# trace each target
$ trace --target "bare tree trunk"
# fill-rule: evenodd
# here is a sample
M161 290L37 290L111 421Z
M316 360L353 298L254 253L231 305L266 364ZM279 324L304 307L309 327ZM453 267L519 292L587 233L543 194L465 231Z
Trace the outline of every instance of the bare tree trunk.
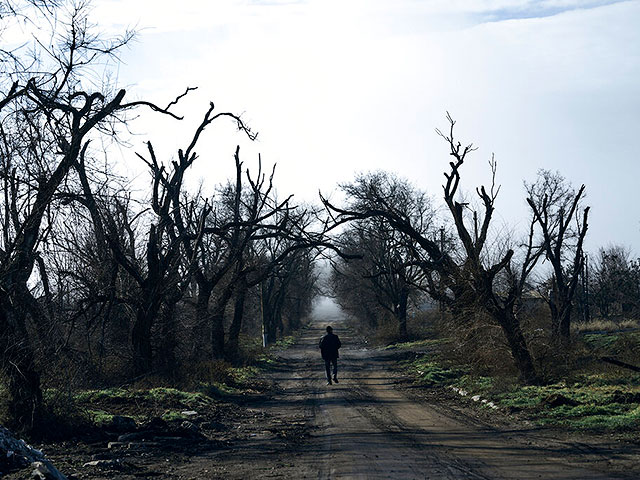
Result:
M518 369L521 379L526 384L531 385L539 383L539 379L523 333L518 320L514 315L509 312L504 311L502 312L495 312L493 315L498 321L504 333L517 369Z
M304 301L299 297L295 299L295 305L292 310L292 318L289 319L289 324L292 329L296 330L300 328L303 311L302 302Z
M162 314L161 336L158 354L156 355L160 369L168 375L173 375L176 371L176 356L175 352L176 348L176 324L175 313L177 300L171 301L164 307Z
M263 313L264 329L267 339L267 343L270 344L274 343L277 337L277 327L276 322L273 316L273 312L269 309L263 309Z
M569 294L566 288L562 289L558 288L556 280L554 278L552 293L550 297L547 301L551 312L551 328L553 339L559 347L565 347L569 345L571 340L570 331L572 304L571 298L574 296Z
M99 349L99 363L98 367L100 376L102 377L104 373L105 342L107 327L107 322L111 320L116 294L116 287L119 269L118 264L114 261L111 262L111 271L109 281L107 307L101 321L101 331Z
M244 306L246 298L247 289L245 285L241 285L237 290L234 306L234 312L232 322L229 331L229 336L225 351L227 359L233 360L238 357L239 349L239 335L241 331L244 312Z
M399 296L399 302L396 309L396 317L398 321L398 332L401 338L406 338L408 333L407 330L407 312L408 298L409 292L406 290L402 290Z
M224 315L225 317L226 308L233 295L234 287L232 284L228 284L224 289L217 301L210 318L211 320L211 335L212 357L214 360L224 358L225 348Z
M197 281L198 289L196 303L196 329L206 328L210 325L209 314L209 303L211 298L212 292L211 284L205 281Z
M10 427L19 430L25 429L30 430L36 428L40 424L42 417L42 396L39 371L36 367L33 353L25 323L25 315L14 307L14 303L5 292L0 292L0 324L7 326L0 331L0 347L3 351L5 372L7 379L9 395L8 404Z
M136 319L132 330L131 339L133 350L133 364L135 375L141 375L152 372L153 367L152 327L160 309L160 301L154 287L143 289L144 301L139 307L136 314Z
M560 309L560 313L558 321L559 327L559 336L561 344L565 346L569 345L571 340L570 329L571 320L572 304L570 300L569 302L562 305Z

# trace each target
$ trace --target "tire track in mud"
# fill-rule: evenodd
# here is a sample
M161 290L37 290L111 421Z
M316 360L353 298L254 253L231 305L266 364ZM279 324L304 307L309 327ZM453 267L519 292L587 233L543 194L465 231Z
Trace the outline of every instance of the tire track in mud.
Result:
M384 402L379 402L373 389L366 381L366 375L363 382L357 384L347 391L346 401L362 415L368 419L377 430L387 433L391 441L406 449L410 449L412 456L418 457L424 455L425 451L430 450L431 461L440 466L445 478L466 478L484 480L492 478L475 472L481 465L473 466L457 458L448 456L443 452L436 452L437 447L430 442L425 443L425 436L428 436L428 432L416 431L414 425L409 425L397 416L392 406ZM372 371L370 356L360 360L363 364L360 370L367 371ZM366 401L367 407L361 405Z
M438 447L431 445L425 445L424 440L412 432L412 427L399 419L392 409L385 404L376 404L375 394L365 384L359 384L347 392L346 401L364 417L368 419L375 428L390 435L391 440L402 445L408 445L416 456L424 454L425 449L429 448L434 449ZM490 480L495 477L486 476L476 472L472 469L478 469L478 464L474 467L456 458L444 456L441 451L432 456L432 460L440 466L442 470L448 472L447 478L457 479L464 478L483 480ZM358 405L364 399L368 404L376 406L369 408ZM358 399L355 403L354 398Z
M453 479L460 478L483 479L490 478L473 472L472 467L454 458L450 458L435 450L421 437L426 434L403 422L394 412L394 405L389 405L379 399L371 385L366 383L367 371L380 370L369 358L370 351L347 349L342 361L342 370L349 372L340 385L314 391L316 417L315 431L310 437L322 443L321 461L318 467L318 479L335 478L432 478ZM389 377L380 377L378 381L387 382Z
M310 479L473 479L593 479L634 478L630 475L617 475L595 470L593 466L603 467L604 463L592 446L581 445L577 448L560 440L546 441L510 429L483 425L462 410L450 408L447 404L417 399L396 378L390 366L395 362L387 353L364 348L351 331L334 321L333 325L343 341L339 366L339 384L325 387L324 366L316 345L323 330L313 325L303 332L295 346L282 352L276 367L268 376L278 386L269 398L251 405L251 409L260 415L259 421L245 421L239 425L239 437L231 449L206 458L195 459L188 467L190 475L178 478L219 478L232 479L263 478ZM208 475L194 477L195 467Z
M435 405L417 401L404 394L387 367L389 359L379 352L359 348L346 330L342 330L344 350L340 363L340 385L321 387L323 375L320 362L309 362L309 368L316 369L317 377L312 386L314 418L305 456L313 456L312 469L316 471L318 479L349 478L481 479L605 479L634 477L618 472L607 473L591 467L601 461L600 455L586 455L583 448L574 449L574 444L558 441L530 441L527 434L518 435L509 429L501 429L479 424L471 417L441 404ZM309 356L318 355L309 348ZM317 328L318 338L322 332Z

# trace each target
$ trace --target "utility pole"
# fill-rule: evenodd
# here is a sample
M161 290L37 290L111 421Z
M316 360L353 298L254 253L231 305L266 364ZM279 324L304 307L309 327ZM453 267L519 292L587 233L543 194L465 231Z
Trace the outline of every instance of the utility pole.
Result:
M261 320L262 340L262 344L263 348L266 348L267 344L267 335L265 325L264 311L263 298L263 285L261 281L260 283L260 312Z
M439 304L440 312L440 319L442 324L444 321L444 313L445 303L443 297L445 292L443 287L442 274L440 274L440 290L441 296ZM440 247L441 257L444 258L444 232L445 234L444 226L441 226L440 231Z
M585 302L584 309L584 317L585 321L590 321L589 296L589 275L588 254L583 254L583 270L584 268L583 280L584 302Z

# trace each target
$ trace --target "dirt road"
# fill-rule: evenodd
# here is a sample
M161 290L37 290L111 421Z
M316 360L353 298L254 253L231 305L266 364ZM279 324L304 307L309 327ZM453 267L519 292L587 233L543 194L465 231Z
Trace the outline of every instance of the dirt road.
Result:
M396 377L389 368L390 359L384 353L366 349L342 326L332 321L345 346L341 349L339 384L327 387L316 343L323 332L324 319L305 331L296 346L283 353L282 367L272 375L279 388L275 397L252 407L254 421L238 423L241 439L233 448L200 456L184 463L171 473L181 478L270 478L367 479L390 478L413 479L579 479L640 478L637 452L621 446L583 443L561 435L554 437L544 432L519 428L499 428L481 423L463 411L431 401L419 400Z

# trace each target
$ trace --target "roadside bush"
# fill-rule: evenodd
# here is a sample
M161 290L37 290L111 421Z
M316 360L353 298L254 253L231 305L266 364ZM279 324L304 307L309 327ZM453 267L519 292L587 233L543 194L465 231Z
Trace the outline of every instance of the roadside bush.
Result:
M442 358L451 363L466 366L474 375L503 375L511 377L518 375L510 360L510 352L500 327L492 322L489 316L480 311L470 309L454 317L447 315L443 321L438 320L436 324L439 336L451 340L443 346L441 353Z
M403 336L399 334L397 320L387 312L380 312L375 328L369 320L365 320L352 316L348 316L348 322L356 332L361 332L366 339L368 341L375 345L384 346L402 342L424 339L435 338L439 336L439 331L437 325L440 315L437 310L422 311L417 309L413 309L408 312L407 319L407 335Z
M398 330L397 321L389 318L385 315L380 321L371 338L374 344L379 345L386 345L406 340L407 339L400 336Z
M237 366L246 366L255 364L263 353L263 349L261 339L257 337L244 334L240 334L239 338L237 355L232 360L233 364Z
M434 339L440 336L437 326L441 316L440 311L436 309L426 310L427 311L416 310L409 313L407 320L407 327L409 335L409 340L428 339Z
M233 383L232 366L227 360L211 360L207 361L204 361L193 364L192 368L188 370L188 374L184 377L189 379L191 383L219 383L228 384Z

